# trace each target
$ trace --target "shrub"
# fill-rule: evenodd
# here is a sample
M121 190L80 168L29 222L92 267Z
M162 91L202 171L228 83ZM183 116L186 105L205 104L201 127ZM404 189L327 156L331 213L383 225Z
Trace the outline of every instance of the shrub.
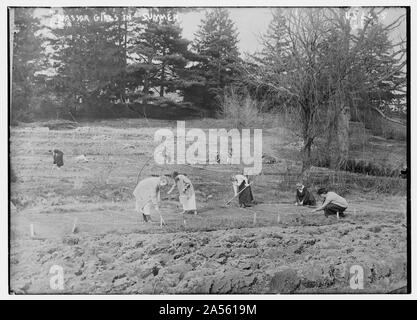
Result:
M404 141L407 139L407 130L406 126L396 123L389 121L386 119L382 118L380 114L375 111L371 109L368 109L364 116L364 118L362 121L367 129L370 129L373 134L389 139Z
M219 117L229 120L233 126L239 129L257 126L261 126L263 122L263 118L261 113L262 105L258 101L254 99L248 94L242 95L237 93L232 87L230 90L226 91L222 100L220 106L218 113Z

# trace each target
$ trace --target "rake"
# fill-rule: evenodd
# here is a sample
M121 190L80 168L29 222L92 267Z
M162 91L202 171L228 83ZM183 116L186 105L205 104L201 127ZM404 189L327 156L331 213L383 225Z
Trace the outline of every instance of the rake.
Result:
M253 182L250 183L244 188L235 195L230 200L226 202L225 206L228 206L230 203L232 201L241 193L247 188L253 184Z

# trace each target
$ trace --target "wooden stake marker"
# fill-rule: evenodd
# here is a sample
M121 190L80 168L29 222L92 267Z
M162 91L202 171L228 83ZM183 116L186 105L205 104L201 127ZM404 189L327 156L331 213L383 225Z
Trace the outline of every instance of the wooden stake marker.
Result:
M77 232L77 226L78 218L75 218L74 221L72 229L72 231L70 232L75 233Z

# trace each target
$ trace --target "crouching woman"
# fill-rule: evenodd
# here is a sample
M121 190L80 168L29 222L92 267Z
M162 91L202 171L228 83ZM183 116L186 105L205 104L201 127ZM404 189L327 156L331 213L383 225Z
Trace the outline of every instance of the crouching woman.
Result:
M340 217L344 217L344 211L347 209L348 205L347 200L342 197L334 192L329 191L325 188L321 188L318 190L318 194L323 200L323 204L319 207L313 210L312 211L312 212L316 212L324 209L324 213L326 217L330 215L334 215L338 212Z

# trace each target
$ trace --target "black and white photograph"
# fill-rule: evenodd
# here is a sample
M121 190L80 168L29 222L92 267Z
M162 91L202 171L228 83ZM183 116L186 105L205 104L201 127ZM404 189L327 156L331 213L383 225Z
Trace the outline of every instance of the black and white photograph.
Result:
M112 5L60 6L59 1L52 5L8 6L7 62L8 76L8 208L8 294L14 296L37 295L217 295L274 296L278 295L411 294L411 256L410 35L410 6L400 6L327 6L234 5L168 6L132 1L129 6ZM239 310L228 310L237 314L252 314L257 310L248 302ZM170 314L169 306L159 312Z

